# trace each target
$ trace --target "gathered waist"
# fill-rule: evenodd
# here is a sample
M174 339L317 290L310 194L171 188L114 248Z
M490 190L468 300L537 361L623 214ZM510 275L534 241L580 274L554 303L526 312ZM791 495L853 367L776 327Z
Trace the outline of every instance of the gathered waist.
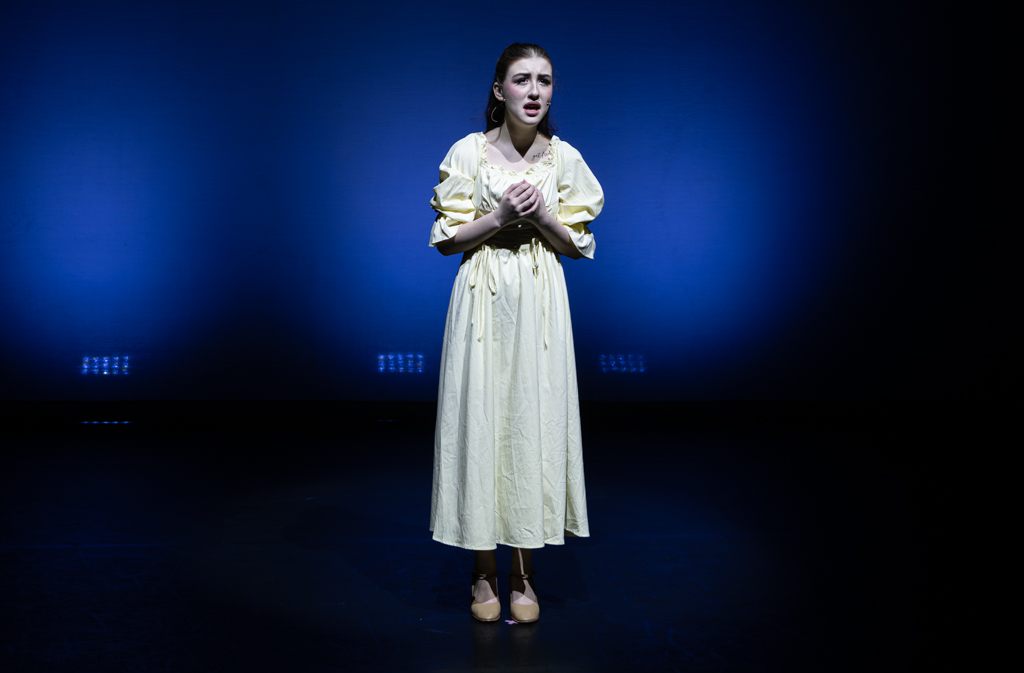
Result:
M530 223L520 226L508 226L489 238L476 248L464 254L462 264L468 264L468 287L475 296L472 322L476 329L477 341L483 340L486 313L490 302L485 300L485 295L495 296L499 289L499 267L514 256L528 263L535 279L533 284L543 327L543 345L547 348L547 319L549 312L551 277L551 266L561 264L558 255L552 250L538 230ZM500 253L499 250L510 250L514 255Z
M513 224L505 227L486 240L483 244L497 248L516 250L536 239L543 237L533 224L523 223L521 225Z

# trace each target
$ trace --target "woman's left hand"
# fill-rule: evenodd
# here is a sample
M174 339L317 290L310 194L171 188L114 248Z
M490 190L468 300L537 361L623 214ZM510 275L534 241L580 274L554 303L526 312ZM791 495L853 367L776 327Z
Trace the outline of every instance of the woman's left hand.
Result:
M536 187L527 183L534 194L536 199L534 206L529 212L524 214L526 218L538 224L540 223L540 219L546 212L546 205L541 191Z
M536 200L530 212L523 213L523 217L533 222L542 235L557 253L576 259L582 256L576 247L568 233L568 227L562 225L547 210L542 193L534 185L529 185L529 189L534 193L530 196Z

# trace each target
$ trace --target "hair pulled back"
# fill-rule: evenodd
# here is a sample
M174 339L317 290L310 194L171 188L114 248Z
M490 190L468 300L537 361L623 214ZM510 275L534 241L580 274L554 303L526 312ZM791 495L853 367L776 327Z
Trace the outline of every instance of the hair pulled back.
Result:
M504 83L509 67L515 62L522 59L537 57L547 60L553 66L552 62L546 51L540 45L525 43L513 43L503 51L496 64L493 82L500 86ZM492 84L485 113L486 131L501 126L504 120L505 109L504 104L496 98ZM538 132L549 139L557 130L554 125L550 123L550 107L538 125Z

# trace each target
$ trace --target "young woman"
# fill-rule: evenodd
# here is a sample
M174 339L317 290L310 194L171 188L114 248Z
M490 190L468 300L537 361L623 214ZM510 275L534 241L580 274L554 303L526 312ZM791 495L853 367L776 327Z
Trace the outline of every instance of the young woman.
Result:
M486 115L486 133L474 133L456 142L443 161L431 205L437 212L429 243L445 255L463 253L450 301L442 349L430 526L436 541L476 551L470 612L481 621L497 621L500 615L494 550L497 544L513 547L510 581L510 615L518 622L533 622L540 616L532 569L532 550L548 544L564 544L564 533L588 537L577 384L568 298L560 256L593 258L595 243L587 226L603 207L603 190L577 150L554 135L548 119L553 87L553 67L547 53L536 44L511 44L498 60Z

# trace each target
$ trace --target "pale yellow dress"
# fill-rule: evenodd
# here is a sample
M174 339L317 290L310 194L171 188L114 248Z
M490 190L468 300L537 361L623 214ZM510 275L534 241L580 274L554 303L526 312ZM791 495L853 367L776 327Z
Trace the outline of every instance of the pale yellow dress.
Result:
M474 550L494 549L498 543L528 549L563 543L566 530L579 537L589 537L574 351L567 291L560 258L531 223L513 223L464 256L454 283L447 316L441 360L430 526L435 541ZM603 209L603 190L577 150L555 136L551 139L549 157L525 171L510 171L486 162L484 134L475 132L454 144L440 167L440 180L430 204L438 213L431 232L430 246L454 236L458 227L496 209L507 186L525 179L540 190L550 214L569 229L569 236L584 257L593 258L595 243L587 224Z

